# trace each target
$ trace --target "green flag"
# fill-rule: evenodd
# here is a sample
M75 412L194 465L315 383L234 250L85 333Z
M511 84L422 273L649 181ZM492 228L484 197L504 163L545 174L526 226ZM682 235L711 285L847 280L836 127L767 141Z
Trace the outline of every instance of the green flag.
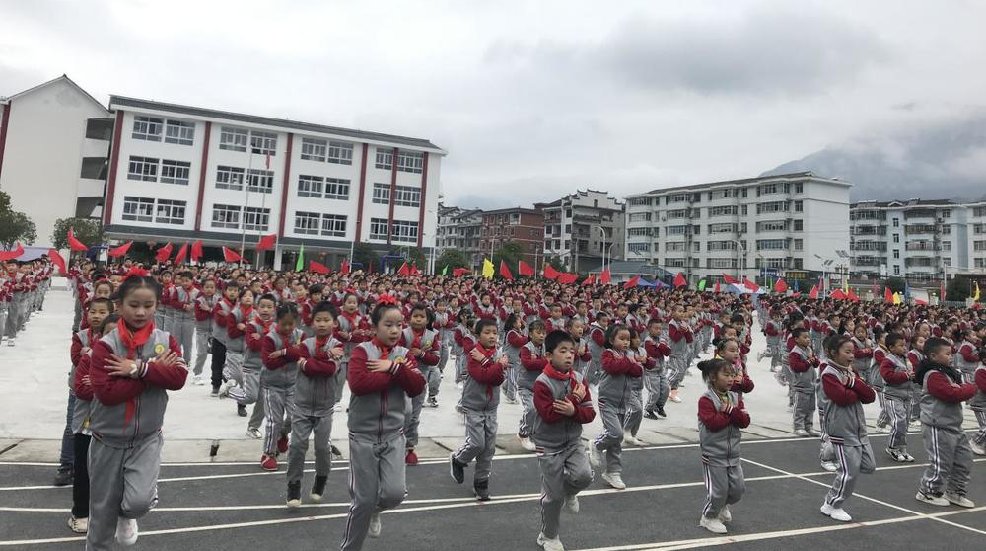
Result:
M700 291L704 291L706 287L707 283L707 279L703 278L698 282L697 289Z
M446 276L448 273L449 266L447 265L446 265L441 273L441 275Z
M300 249L295 268L296 272L301 272L304 268L304 245L302 244Z

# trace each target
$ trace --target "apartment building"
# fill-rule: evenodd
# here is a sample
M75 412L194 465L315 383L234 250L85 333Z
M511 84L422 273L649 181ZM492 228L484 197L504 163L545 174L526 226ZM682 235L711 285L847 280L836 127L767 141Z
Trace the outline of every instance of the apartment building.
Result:
M104 189L112 126L110 114L100 103L67 76L62 76L8 97L0 97L0 190L10 195L13 210L24 212L35 224L37 236L35 246L49 247L56 219L73 217L98 218L102 215Z
M109 107L115 114L106 191L106 206L103 217L108 237L160 242L202 240L206 246L237 246L245 239L248 250L263 234L278 234L273 266L279 269L283 252L305 247L306 252L326 255L333 264L348 256L354 242L366 243L382 252L405 247L420 247L427 256L435 245L441 164L446 152L428 140L116 96L111 96Z
M625 204L602 191L582 190L548 203L534 203L534 209L542 211L544 219L544 258L558 257L568 271L581 272L598 270L607 260L622 259L624 250L623 243L624 236Z
M483 224L483 211L477 208L467 209L454 206L446 206L439 204L436 251L438 255L449 249L455 249L460 251L471 261L471 266L475 268L481 266L483 257L481 242L481 236Z
M521 259L537 270L543 258L544 234L545 227L543 213L536 209L517 207L507 208L482 212L481 250L488 252L489 257L505 243L510 242L520 245L523 252Z
M805 172L799 173L667 188L627 197L625 253L627 260L646 260L673 273L684 272L693 282L706 277L714 279L724 274L752 279L763 274L802 278L836 270L843 250L849 248L849 183L834 179L827 179Z
M937 279L956 273L986 273L986 201L959 203L945 199L916 199L884 201L861 201L850 205L851 252L852 256L851 270L853 274L879 277L898 276L918 281Z

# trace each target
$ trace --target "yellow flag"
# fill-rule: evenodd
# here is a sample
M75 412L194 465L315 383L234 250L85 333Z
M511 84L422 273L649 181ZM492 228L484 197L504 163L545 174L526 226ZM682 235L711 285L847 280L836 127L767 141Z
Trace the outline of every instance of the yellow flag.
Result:
M893 304L897 305L902 303L902 299L900 294L899 292L895 292L893 296Z
M974 282L974 292L973 297L972 297L974 301L979 301L980 297L980 289L978 285L978 282Z
M484 258L482 270L482 275L484 278L491 279L494 274L494 267L492 262L488 259Z

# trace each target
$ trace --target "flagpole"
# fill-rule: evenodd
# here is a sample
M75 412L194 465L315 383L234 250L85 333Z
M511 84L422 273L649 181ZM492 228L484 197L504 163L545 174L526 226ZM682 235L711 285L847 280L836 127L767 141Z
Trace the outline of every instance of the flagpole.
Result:
M252 146L248 135L247 149L248 157L248 167L244 178L243 185L244 192L243 209L241 215L241 234L240 267L242 268L244 262L246 233L246 223L247 205L249 196L248 192L249 186L250 173L252 169L252 157L253 159Z
M260 255L261 251L256 250L255 259L255 264L257 270L260 266ZM265 207L266 193L262 193L262 199L261 210L258 216L262 216ZM258 223L258 245L260 237L264 234L262 233L270 228L265 227L262 231ZM266 160L266 169L270 171L270 154L268 153ZM275 251L276 249L276 242L279 236L275 235ZM268 226L270 222L270 218L268 215ZM273 180L272 182L272 190L273 188Z

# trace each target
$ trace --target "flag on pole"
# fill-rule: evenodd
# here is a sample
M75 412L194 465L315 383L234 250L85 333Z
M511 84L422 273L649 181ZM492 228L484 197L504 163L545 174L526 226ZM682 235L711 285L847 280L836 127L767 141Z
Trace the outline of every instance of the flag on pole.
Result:
M188 250L188 244L184 243L179 249L177 254L175 258L175 265L179 265L185 262Z
M601 272L599 279L600 283L607 285L611 283L611 274L610 269L607 268Z
M697 285L697 289L700 291L704 291L705 290L707 286L707 282L706 278L701 278L703 279L700 279Z
M757 292L760 288L756 283L750 280L744 276L743 279L743 286L751 292Z
M859 302L860 298L851 287L848 292L848 299L854 302Z
M534 269L528 264L525 261L521 260L519 261L518 274L521 276L529 277L534 276Z
M349 259L343 259L343 260L340 267L340 272L341 274L346 275L350 274L351 268L351 266L348 260Z
M946 299L946 287L944 279L943 279L940 285L940 294L941 300L943 303Z
M508 280L513 280L514 277L510 270L505 261L501 259L501 262L499 268L499 275L503 277Z
M166 262L170 258L173 248L172 244L169 242L164 246L157 250L155 257L156 261L160 263Z
M895 292L893 295L893 304L898 305L902 303L902 298L899 292Z
M979 282L974 281L973 284L974 288L974 292L972 297L973 301L978 302L980 298L980 289L978 283Z
M683 273L680 272L675 275L673 282L674 287L678 288L679 287L687 287L687 280Z
M316 274L325 275L329 275L330 271L326 266L318 262L314 261L310 261L310 271Z
M456 277L467 275L471 272L468 268L455 268L453 271L453 276Z
M255 248L258 251L262 251L269 250L274 248L277 235L276 233L260 237L257 244Z
M774 291L778 293L784 293L788 290L788 286L786 282L783 278L778 278L773 287Z
M560 273L557 278L556 281L563 284L571 284L576 282L578 275L573 273Z
M129 241L129 242L109 250L107 253L108 256L114 258L122 257L126 255L133 243L133 241Z
M818 284L813 284L809 292L809 298L812 299L817 299L819 294L819 288Z
M231 264L239 262L242 260L242 256L234 250L224 246L223 245L222 249L224 257L224 261Z
M543 274L545 278L553 280L557 278L561 274L556 270L549 264L545 264L544 267Z
M596 275L594 274L589 274L582 283L582 285L594 285L596 281Z
M64 258L60 254L56 249L52 248L48 252L48 256L52 263L59 269L59 273L63 275L67 274L66 265Z
M714 289L714 293L720 293L721 291L720 282L717 281L715 284Z
M448 275L449 265L446 265L443 270L442 269L441 275L445 276Z
M481 274L483 278L491 279L495 272L493 264L488 258L484 258L483 263Z
M192 243L190 254L192 262L198 262L203 255L203 246L201 240L198 240Z
M18 258L24 254L24 249L22 244L18 241L17 246L14 250L10 251L0 251L0 261L14 260Z
M74 231L74 227L70 227L67 234L67 240L71 251L76 252L84 252L88 250L88 246L87 246L75 237Z
M405 277L410 275L410 269L406 261L402 263L402 264L397 271L396 275L400 276Z
M728 284L740 283L739 282L736 278L735 278L727 274L723 274L723 281Z
M299 272L303 271L305 265L304 256L304 245L302 242L299 252L298 257L296 262L295 271Z
M625 282L623 286L624 289L629 289L637 286L640 278L639 275L635 275Z
M884 299L885 303L889 304L893 304L893 300L894 300L893 294L889 287L885 287L884 290Z

